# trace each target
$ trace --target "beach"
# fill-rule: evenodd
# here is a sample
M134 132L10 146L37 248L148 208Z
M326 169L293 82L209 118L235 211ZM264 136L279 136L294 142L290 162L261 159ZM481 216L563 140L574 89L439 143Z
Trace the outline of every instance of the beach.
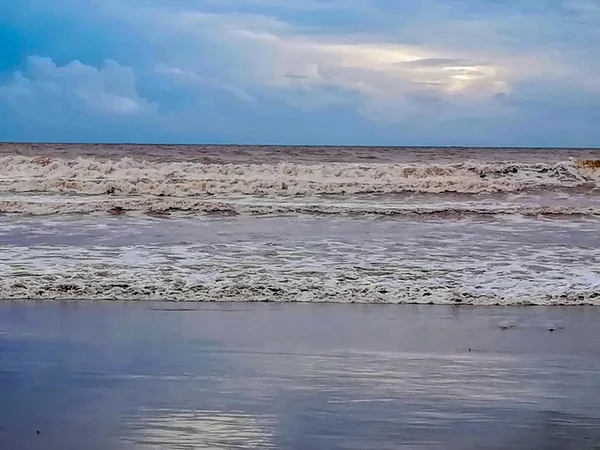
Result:
M43 302L11 301L0 303L0 447L20 449L149 449L154 448L369 449L596 449L600 445L599 308L541 308L438 306L274 304L138 302Z
M0 0L0 450L600 450L600 0L497 1L331 0Z

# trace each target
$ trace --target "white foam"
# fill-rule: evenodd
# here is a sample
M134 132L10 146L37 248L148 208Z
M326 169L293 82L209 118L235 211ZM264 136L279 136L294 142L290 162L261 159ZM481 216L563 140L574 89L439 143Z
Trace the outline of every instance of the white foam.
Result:
M408 216L499 215L544 216L600 216L600 197L592 197L588 202L565 201L554 204L539 205L534 202L514 202L488 199L457 201L432 198L428 201L414 201L410 198L398 201L387 199L359 201L352 199L297 198L293 201L282 198L256 198L248 197L240 199L230 198L193 197L183 198L161 197L125 197L99 196L88 199L79 197L75 199L64 197L37 197L33 199L21 195L11 197L7 196L0 203L0 213L35 216L71 215L75 214L150 215L264 215L296 215L383 216Z
M467 304L600 304L600 252L597 241L600 204L598 171L581 168L575 161L518 163L471 161L451 164L341 163L334 164L287 162L257 164L141 161L132 159L102 160L89 157L72 159L0 155L0 213L14 215L2 218L0 257L0 298L243 301L300 301ZM184 214L209 216L194 220L193 230L185 239L167 229L148 237L133 218L101 218L105 215L172 215L176 219L160 222L174 228ZM297 217L266 233L265 228L280 215L329 216L329 220ZM91 221L65 229L62 215L97 215ZM344 220L342 216L404 217L403 220ZM213 215L245 216L226 220L211 220ZM419 220L414 217L442 217L438 229L435 220ZM115 230L127 226L126 243ZM30 221L28 226L14 228L17 220ZM470 220L448 220L449 216L470 216ZM41 224L26 216L46 216ZM394 232L382 229L389 221ZM551 221L553 215L567 220Z
M370 164L344 163L320 164L285 163L269 164L206 164L190 162L150 162L125 158L113 161L90 158L65 159L44 157L35 158L16 155L0 156L0 192L25 192L130 195L154 195L181 197L209 194L265 194L288 195L391 193L413 192L436 193L450 192L459 193L515 192L530 189L567 188L598 188L600 179L595 171L581 168L573 160L553 164L535 163L485 162L470 161L452 164Z
M600 305L600 251L592 239L585 245L565 245L571 238L554 234L561 227L551 223L542 229L533 219L512 229L494 224L455 222L435 224L372 223L366 236L361 221L338 222L338 228L319 235L320 223L302 225L292 230L277 221L269 224L263 220L251 219L249 223L213 224L187 235L178 227L169 241L162 244L114 246L110 245L32 246L7 245L0 247L0 298L225 301L404 303L471 304ZM597 222L584 225L579 232L584 236L599 232Z

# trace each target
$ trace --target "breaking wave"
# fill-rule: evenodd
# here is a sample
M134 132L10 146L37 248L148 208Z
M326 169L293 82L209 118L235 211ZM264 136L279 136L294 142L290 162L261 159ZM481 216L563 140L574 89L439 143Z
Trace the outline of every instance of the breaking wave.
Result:
M399 217L419 216L432 217L463 216L483 216L516 214L526 216L556 216L585 217L600 216L600 206L580 206L558 205L544 206L486 202L474 204L467 202L463 203L413 204L392 205L388 204L361 204L291 203L277 202L266 204L229 201L212 201L204 199L184 198L104 198L96 201L32 201L22 200L0 201L0 213L36 216L94 214L109 215L187 216L191 215L224 216L252 215L257 216L305 215L324 216L348 216Z
M463 305L562 306L600 305L600 291L597 286L591 286L587 289L560 290L520 293L493 291L478 289L453 288L446 286L415 286L411 289L373 283L349 275L346 280L333 285L322 280L290 279L284 283L271 281L262 277L241 282L231 280L206 283L189 283L184 279L154 273L151 277L147 272L87 271L76 275L27 275L23 273L17 278L7 278L0 280L0 298L6 299L99 300L126 300L141 301L156 300L210 302L224 301L233 302L270 302L355 303L416 304L459 304Z
M40 156L0 153L0 212L3 225L0 235L0 299L46 299L402 303L501 305L600 305L600 283L596 240L600 214L600 159L570 160L567 154L519 162L503 161L519 154L495 154L495 160L468 160L440 152L423 153L419 160L341 159L328 163L313 154L311 158L281 160L256 157L248 153L226 161L155 158L150 161L118 156L111 160L94 152L70 156ZM180 220L161 221L138 216L322 216L425 217L519 215L489 220L318 220L311 218L212 221ZM133 217L133 219L75 218L28 219L21 216L108 215ZM560 220L538 220L539 216L565 218Z
M580 162L574 160L554 163L479 162L473 161L451 164L378 164L341 163L321 164L284 163L270 164L206 164L191 162L151 162L125 158L117 160L103 160L92 158L68 159L10 155L0 157L0 193L59 193L86 195L141 195L179 197L232 194L297 196L304 195L393 194L411 192L436 194L441 193L475 194L516 192L528 190L576 189L593 190L600 188L600 173L593 160Z

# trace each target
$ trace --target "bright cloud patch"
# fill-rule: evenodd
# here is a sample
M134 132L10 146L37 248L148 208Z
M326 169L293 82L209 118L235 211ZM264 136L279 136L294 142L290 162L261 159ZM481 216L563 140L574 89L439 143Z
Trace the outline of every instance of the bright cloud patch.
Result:
M276 85L292 86L300 83L323 84L330 84L359 92L365 96L387 98L391 96L400 97L405 94L419 91L436 92L441 94L486 95L509 91L507 83L502 77L503 68L476 61L453 59L439 51L384 43L376 44L340 44L324 42L294 36L282 37L245 31L238 31L234 34L247 41L251 39L255 43L266 47L265 51L273 55L270 61L271 73L266 73L263 82L271 82Z
M132 69L121 66L113 61L107 60L102 68L97 68L85 65L76 60L62 67L57 66L49 57L30 56L27 60L25 71L16 73L11 81L0 88L0 97L12 104L17 109L27 108L32 103L65 107L86 113L123 116L153 113L155 107L138 95L135 84L135 76Z
M394 44L380 40L375 42L362 42L357 38L328 35L310 36L290 24L254 16L209 14L192 11L176 12L141 9L136 13L128 10L136 22L147 20L154 24L146 30L156 34L156 27L162 28L162 33L174 33L180 36L183 45L191 48L211 39L215 45L230 50L229 59L220 62L227 65L224 74L237 84L277 88L333 86L359 93L367 97L388 99L394 96L400 100L406 94L425 92L443 95L461 95L471 97L488 97L498 93L507 93L510 87L509 82L510 68L485 60L471 58L468 51L459 53L423 46ZM190 80L197 78L197 71L203 71L204 60L190 58L174 62L177 67L184 65L185 69L169 67L162 63L159 68L161 72Z

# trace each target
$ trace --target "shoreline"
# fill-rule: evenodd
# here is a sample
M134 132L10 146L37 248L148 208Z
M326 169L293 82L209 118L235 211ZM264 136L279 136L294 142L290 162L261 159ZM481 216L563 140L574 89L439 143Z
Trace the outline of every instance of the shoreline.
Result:
M343 306L363 307L367 306L386 307L418 307L431 308L442 307L446 308L501 309L508 309L512 308L519 309L568 309L587 308L600 309L600 303L562 304L520 303L508 304L483 304L462 302L458 303L406 302L397 303L387 302L368 302L350 301L346 302L326 301L289 301L267 300L179 300L157 299L153 300L141 299L112 299L106 298L100 299L52 298L0 298L0 305L8 303L53 303L78 304L82 303L89 304L162 304L175 305L179 304L186 305L225 305L232 306L261 304L266 305Z

